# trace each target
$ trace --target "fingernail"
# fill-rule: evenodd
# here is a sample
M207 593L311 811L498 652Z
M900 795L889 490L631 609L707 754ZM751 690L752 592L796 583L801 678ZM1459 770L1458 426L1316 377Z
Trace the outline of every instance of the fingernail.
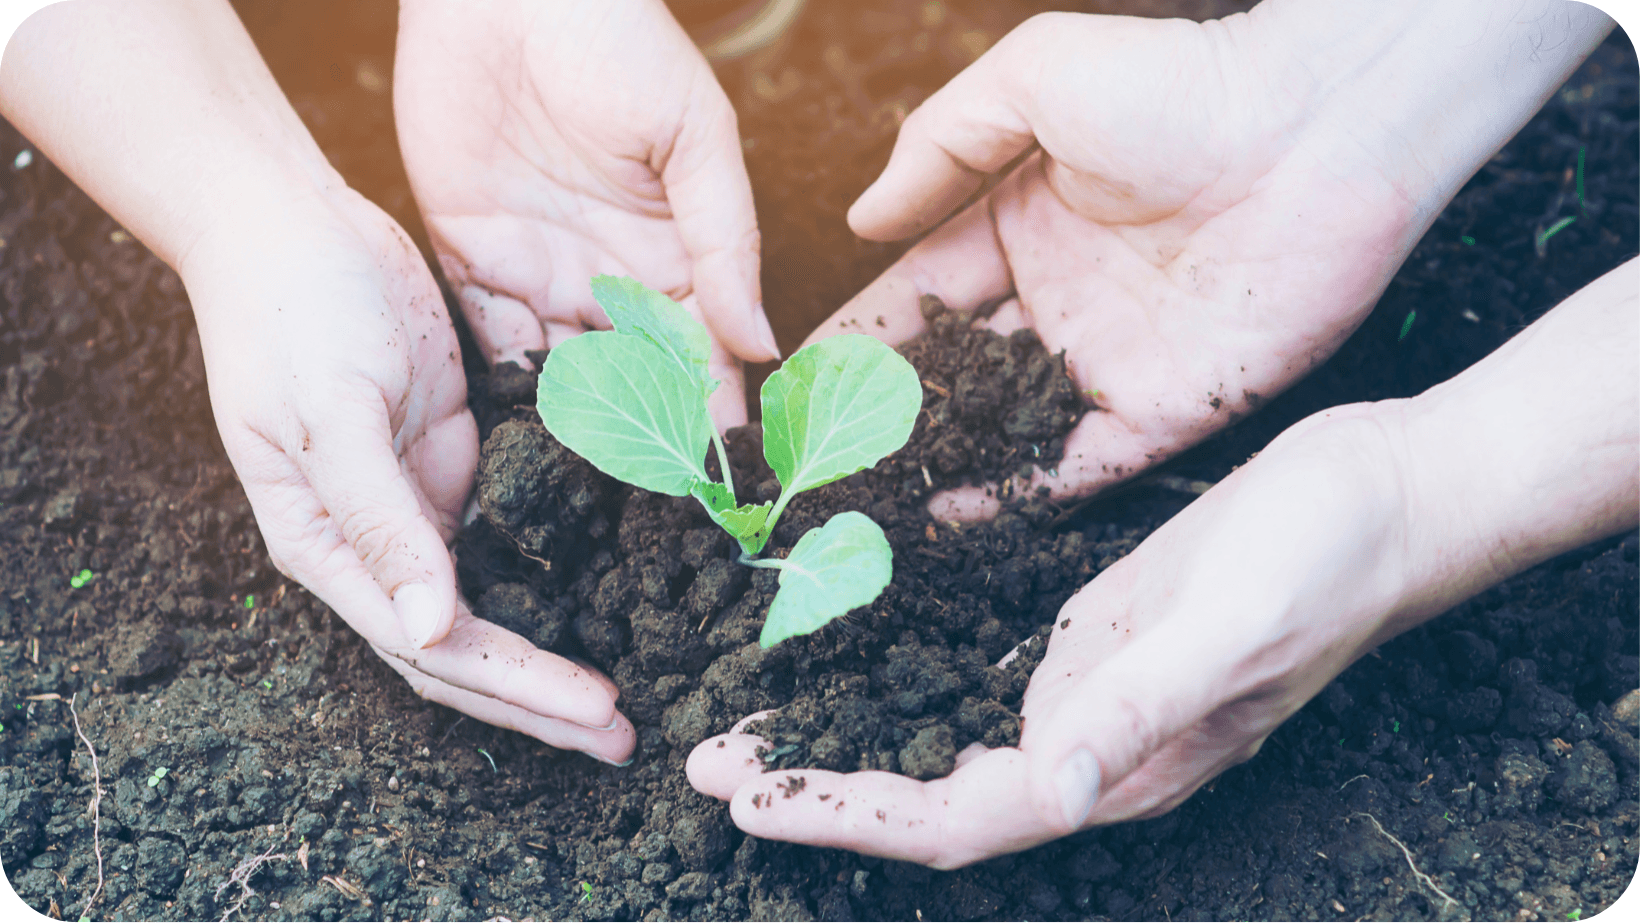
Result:
M412 583L400 587L392 600L395 613L401 623L401 627L413 648L420 649L427 647L440 621L438 597L428 585L420 583Z
M582 727L594 731L609 731L614 729L619 723L619 715L612 718L608 724L603 726L593 726L583 723L575 723Z
M583 753L592 758L598 761L617 768L624 768L630 766L635 760L635 755L629 757L626 761L618 763L591 752L585 750Z
M758 342L773 359L781 359L781 354L766 314L760 306L754 310L754 326Z
M1093 755L1085 749L1079 749L1066 758L1054 773L1053 780L1067 826L1071 830L1079 829L1090 811L1098 791L1099 781L1098 765Z

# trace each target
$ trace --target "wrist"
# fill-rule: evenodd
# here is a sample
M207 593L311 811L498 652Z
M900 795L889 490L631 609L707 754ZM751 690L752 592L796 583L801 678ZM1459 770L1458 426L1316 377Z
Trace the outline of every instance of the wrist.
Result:
M1324 168L1341 177L1365 171L1382 177L1415 216L1409 247L1468 178L1513 136L1611 30L1612 21L1593 7L1568 0L1530 0L1501 7L1490 0L1396 0L1344 8L1299 0L1270 0L1248 13L1246 27L1259 59L1269 97L1281 101L1292 133L1300 137Z
M1640 265L1632 261L1583 288L1502 347L1460 375L1404 403L1404 449L1399 471L1408 491L1408 516L1416 551L1409 557L1420 592L1407 600L1407 615L1428 618L1481 590L1552 557L1640 524L1640 485L1634 474L1640 459L1640 398L1632 386L1640 370Z
M8 47L0 73L0 108L30 139L101 206L179 272L189 251L229 218L266 212L298 188L334 186L340 182L281 92L227 3L82 1L48 7L29 19Z

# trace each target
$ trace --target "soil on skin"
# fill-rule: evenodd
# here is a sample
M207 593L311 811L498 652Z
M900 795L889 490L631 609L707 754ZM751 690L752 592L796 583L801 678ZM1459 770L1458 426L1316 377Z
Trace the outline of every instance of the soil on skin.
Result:
M782 549L835 509L862 509L886 528L896 555L895 584L847 622L764 653L754 641L772 579L730 564L728 542L687 502L622 488L575 460L513 406L530 404L531 374L515 367L472 376L485 448L480 522L464 539L460 578L482 614L609 668L640 734L635 763L614 769L424 703L321 603L274 572L211 422L198 343L179 281L34 152L33 164L0 173L0 864L29 905L75 920L97 887L93 777L105 883L90 916L128 919L747 919L1557 919L1595 914L1629 886L1640 850L1636 688L1640 683L1640 537L1630 534L1574 551L1509 581L1365 656L1272 736L1260 753L1163 818L1107 828L951 873L745 837L682 776L689 747L757 708L787 706L770 731L781 766L879 767L936 776L965 742L1007 743L1026 672L989 666L1053 619L1059 602L1192 500L1167 485L1218 480L1297 419L1324 406L1414 394L1470 365L1571 292L1640 250L1637 78L1634 50L1617 34L1440 216L1361 330L1308 381L1162 470L1167 475L1067 512L1027 496L991 525L958 531L926 519L928 486L997 475L1052 454L1077 405L1029 340L979 337L947 318L932 343L912 348L929 404L912 444L877 471L854 476L793 503L771 546ZM861 11L813 3L789 45L720 71L740 113L765 236L767 300L786 348L899 252L849 238L841 213L887 156L895 121L1037 4L896 0ZM246 20L309 124L346 175L416 229L402 177L390 165L391 3L351 3L331 57L301 24L307 4L245 4ZM731 440L738 485L748 499L768 493L754 427ZM976 352L1014 384L962 377ZM0 126L0 163L9 165L27 141ZM1147 12L1224 13L1204 3L1144 5ZM1537 248L1538 232L1573 214L1578 219ZM70 701L98 760L76 736Z

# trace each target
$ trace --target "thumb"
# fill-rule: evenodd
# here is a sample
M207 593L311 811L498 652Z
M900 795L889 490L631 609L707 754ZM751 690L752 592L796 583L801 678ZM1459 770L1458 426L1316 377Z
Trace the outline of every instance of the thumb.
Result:
M1235 658L1211 658L1185 669L1158 670L1158 665L1175 665L1203 646L1203 627L1181 619L1163 622L1129 643L1107 635L1114 631L1125 635L1132 622L1125 603L1138 575L1126 558L1101 575L1066 605L1048 654L1033 676L1033 687L1040 681L1045 689L1030 692L1020 746L1028 758L1029 794L1035 813L1058 837L1081 829L1092 815L1104 817L1095 807L1146 761L1207 715L1235 678L1222 675ZM1222 652L1237 648L1234 638L1211 641L1207 649Z
M762 305L760 277L760 238L749 179L743 159L736 115L715 80L701 92L680 123L679 132L660 176L683 245L692 263L693 291L711 333L735 356L750 363L779 360L780 353Z
M1026 90L1017 81L1037 30L1021 28L1009 34L910 114L902 125L886 169L852 206L847 216L851 229L864 238L881 241L904 239L935 226L977 191L988 175L998 172L1035 144L1034 131L1024 112Z
M303 579L373 644L387 648L428 648L447 636L455 619L456 591L453 562L433 518L439 515L414 486L394 450L387 408L382 406L344 410L328 421L324 430L309 432L296 458L341 544L325 574L314 577L322 587Z

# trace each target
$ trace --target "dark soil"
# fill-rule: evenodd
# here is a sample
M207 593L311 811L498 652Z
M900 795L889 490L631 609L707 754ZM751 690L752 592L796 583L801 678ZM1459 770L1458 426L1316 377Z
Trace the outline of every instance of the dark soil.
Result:
M636 762L613 769L422 702L323 606L274 572L210 421L198 344L179 281L36 154L33 166L0 171L0 864L30 906L77 919L97 882L90 804L97 772L106 888L91 915L129 919L642 918L1568 919L1604 909L1631 883L1640 846L1635 687L1640 686L1640 536L1610 539L1544 564L1372 652L1279 730L1260 753L1164 818L1096 831L953 873L746 838L682 777L689 746L754 709L791 704L773 734L782 765L872 766L934 776L966 741L1007 742L1025 673L988 666L1052 618L1060 601L1192 499L1154 481L1067 511L1026 497L990 526L952 531L921 512L930 487L1050 458L1068 420L1046 357L1025 340L987 340L945 321L944 344L913 348L930 407L911 445L877 472L855 476L794 503L771 544L783 548L834 509L862 509L885 526L896 554L895 584L847 622L764 653L753 641L771 587L729 563L728 543L686 502L630 491L585 468L513 409L534 386L522 369L474 377L486 447L481 506L508 534L473 527L461 574L481 613L609 667L640 734ZM1619 34L1461 194L1415 251L1368 322L1322 370L1236 427L1164 468L1184 480L1216 481L1292 422L1328 404L1411 395L1463 369L1571 292L1640 249L1640 124L1634 51ZM790 45L721 72L741 114L766 243L766 295L787 347L898 252L849 238L840 214L887 156L895 119L1037 4L949 2L936 23L920 2L897 0L863 11L816 2ZM316 44L308 4L245 4L246 18L309 123L345 174L415 229L392 153L389 107L360 68L390 77L392 3L359 3ZM733 439L734 465L747 498L768 492L753 428ZM966 347L1015 374L1001 389L951 363ZM1536 250L1535 232L1573 213L1579 219ZM74 730L70 697L98 757L95 771ZM27 144L0 126L0 164ZM1223 12L1207 3L1146 6L1149 11ZM1572 175L1581 148L1587 154L1583 208ZM1392 834L1434 885L1420 882Z

